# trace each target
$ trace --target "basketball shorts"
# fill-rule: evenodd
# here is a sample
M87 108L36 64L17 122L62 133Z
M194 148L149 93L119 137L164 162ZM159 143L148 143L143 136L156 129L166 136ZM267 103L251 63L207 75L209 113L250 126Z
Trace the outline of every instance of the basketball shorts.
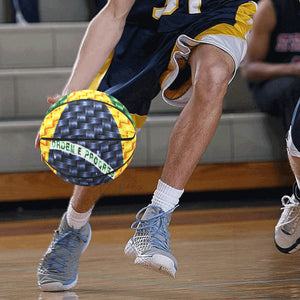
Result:
M113 96L125 105L131 114L135 122L136 128L141 128L145 121L150 108L151 101L161 90L163 99L168 103L175 106L183 106L188 102L191 92L191 72L188 62L192 49L201 43L211 44L227 52L233 59L235 63L235 70L238 68L246 52L247 46L247 37L252 27L252 17L256 10L256 2L238 1L227 1L232 4L214 10L210 8L205 9L198 14L185 14L185 27L173 28L171 21L168 25L168 14L161 18L161 24L152 29L127 23L122 36L114 51L110 56L90 86L91 89L97 89ZM168 27L173 29L168 31ZM191 21L187 22L188 17Z

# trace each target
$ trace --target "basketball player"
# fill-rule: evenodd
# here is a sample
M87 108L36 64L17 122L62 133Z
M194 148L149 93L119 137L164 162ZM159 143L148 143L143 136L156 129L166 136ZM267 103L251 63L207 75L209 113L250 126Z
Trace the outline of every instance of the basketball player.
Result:
M256 10L255 2L244 0L225 0L221 1L205 0L155 0L151 1L139 0L110 0L90 23L84 37L71 75L62 93L64 95L74 91L89 88L98 89L115 97L125 105L132 115L137 129L141 128L146 119L151 100L161 90L165 101L174 105L184 106L171 134L164 168L150 204L139 212L133 226L135 233L125 246L125 254L134 257L135 263L148 266L175 277L177 262L170 249L168 228L172 212L177 206L186 184L216 130L222 111L222 102L228 86L246 52L247 43L246 39L252 26L252 16ZM80 256L89 243L91 231L88 221L95 203L99 198L105 185L93 187L75 186L68 208L38 269L38 284L43 291L54 291L67 290L75 286ZM55 103L60 96L47 99L50 104Z
M242 65L242 73L248 81L249 85L258 108L263 112L280 117L286 132L289 130L294 109L300 96L300 4L299 0L260 0L258 4L257 14L255 16L253 29L249 37L247 53Z
M285 129L288 133L287 144L288 156L290 164L296 178L296 182L293 188L293 195L282 197L283 210L282 214L275 228L275 245L282 253L288 253L296 251L300 246L300 195L299 191L300 183L300 147L299 140L300 118L299 103L295 110L300 94L300 4L299 0L260 0L258 4L257 12L254 18L254 25L249 38L248 45L248 51L242 66L243 73L250 83L250 87L258 107L262 111L274 115L278 115L281 119Z

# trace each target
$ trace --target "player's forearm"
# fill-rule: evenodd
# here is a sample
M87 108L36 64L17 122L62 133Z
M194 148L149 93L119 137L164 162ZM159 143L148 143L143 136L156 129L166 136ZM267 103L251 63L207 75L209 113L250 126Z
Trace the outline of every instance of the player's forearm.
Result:
M80 48L70 77L63 91L63 94L67 94L76 90L87 89L96 75L104 64L106 60L117 44L122 34L126 18L126 16L118 17L114 17L110 11L104 11L94 19L89 25L84 37Z
M268 80L269 79L280 76L293 75L297 76L294 66L290 63L273 63L257 62L253 62L249 63L245 62L242 66L242 72L245 78L250 81Z

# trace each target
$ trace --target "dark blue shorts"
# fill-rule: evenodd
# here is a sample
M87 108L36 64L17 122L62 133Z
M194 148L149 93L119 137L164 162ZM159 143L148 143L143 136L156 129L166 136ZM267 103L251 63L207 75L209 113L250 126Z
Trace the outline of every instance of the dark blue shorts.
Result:
M246 37L252 26L251 19L256 10L256 3L244 0L234 1L230 0L220 1L202 0L202 6L188 7L188 3L201 3L201 1L179 1L179 7L167 7L161 8L153 7L153 3L166 1L136 1L128 18L122 37L110 58L95 79L90 88L99 90L113 96L123 103L132 115L142 117L142 124L145 120L149 110L152 99L162 90L164 100L177 106L183 106L188 100L189 90L191 86L190 71L188 60L191 50L200 43L207 43L212 44L222 49L231 55L235 61L236 69L246 53ZM142 15L143 8L142 3L151 3L151 11L146 4ZM144 15L145 22L138 17ZM177 2L168 0L168 4ZM173 8L173 13L168 12ZM151 12L151 16L146 17Z

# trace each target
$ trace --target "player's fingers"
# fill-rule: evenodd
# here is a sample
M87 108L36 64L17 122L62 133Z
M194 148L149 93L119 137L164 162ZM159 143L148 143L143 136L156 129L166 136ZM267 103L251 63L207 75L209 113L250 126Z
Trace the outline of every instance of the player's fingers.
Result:
M39 148L40 146L39 132L38 132L36 137L35 140L35 148ZM44 162L44 159L41 153L41 161Z
M35 148L39 148L40 147L39 132L38 130L38 132L35 139Z
M47 98L47 102L51 105L57 102L61 97L60 95L57 95L53 96L48 96Z

